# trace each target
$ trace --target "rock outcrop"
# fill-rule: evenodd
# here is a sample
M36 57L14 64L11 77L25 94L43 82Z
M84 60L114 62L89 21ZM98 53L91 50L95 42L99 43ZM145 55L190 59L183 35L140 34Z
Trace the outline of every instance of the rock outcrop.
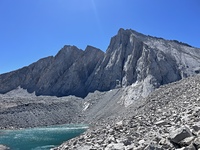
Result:
M98 49L94 48L95 47L88 46L85 51L83 51L74 46L64 46L58 53L55 57L49 57L42 59L35 63L34 63L27 67L8 73L4 74L0 76L0 92L5 93L10 91L20 86L21 87L28 90L30 93L34 92L38 95L63 96L68 95L75 95L80 97L84 97L87 93L84 85L88 77L91 74L98 63L100 61L103 59L104 53Z
M144 35L132 30L128 30L120 29L117 35L112 38L107 50L105 53L96 48L89 46L83 51L74 46L64 46L55 57L49 57L39 60L39 61L21 69L8 73L0 75L0 93L5 93L14 89L19 86L29 91L27 92L34 92L38 95L63 96L72 95L81 97L85 97L88 93L96 91L106 91L117 88L126 87L133 84L137 84L141 90L137 93L138 97L145 97L152 91L162 85L177 81L183 78L200 73L200 49L192 47L186 44L179 42L166 40L159 38ZM128 104L132 102L124 102ZM133 99L137 99L135 96Z

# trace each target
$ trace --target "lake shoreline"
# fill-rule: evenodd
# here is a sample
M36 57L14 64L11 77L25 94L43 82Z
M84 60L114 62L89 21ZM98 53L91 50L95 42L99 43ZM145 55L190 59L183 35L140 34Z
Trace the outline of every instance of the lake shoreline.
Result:
M39 127L22 129L2 130L2 135L0 135L0 145L3 145L9 147L12 149L16 148L21 150L34 149L40 148L46 150L58 146L64 142L76 137L79 136L85 132L86 132L89 127L88 125L84 124L66 124L62 125L55 125L53 126ZM32 144L27 144L27 143L31 143Z
M84 123L67 123L65 124L59 124L47 125L41 126L27 127L22 128L20 127L0 127L0 131L3 130L18 130L29 129L38 128L42 128L54 126L70 125L87 125L88 127L89 128L94 126L92 125L88 125Z

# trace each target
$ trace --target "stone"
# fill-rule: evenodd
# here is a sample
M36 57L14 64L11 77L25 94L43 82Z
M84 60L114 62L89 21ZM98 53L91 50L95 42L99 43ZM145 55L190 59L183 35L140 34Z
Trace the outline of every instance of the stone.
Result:
M108 130L109 134L112 135L114 134L114 130L112 128Z
M133 142L127 139L123 141L123 144L126 146L133 144L131 143Z
M151 144L149 145L148 146L143 149L145 150L162 150L162 147L157 145Z
M0 145L0 150L10 150L10 148L4 145Z
M122 120L116 123L117 126L122 126L123 125L123 121Z
M109 136L107 139L109 143L114 142L115 142L115 140L114 136Z
M180 145L183 146L188 146L192 143L195 138L196 137L190 136L192 137L188 137L179 142Z
M185 126L181 127L175 130L176 131L171 131L170 133L170 137L169 137L172 142L177 144L181 144L179 143L186 138L193 136L192 135L192 134L189 128Z
M160 120L160 121L154 123L155 125L160 126L169 125L169 122L164 120Z
M146 140L142 139L138 141L138 144L143 145L145 145L145 141Z
M185 147L183 150L196 150L196 149L193 144L189 144L191 145Z
M118 150L123 150L124 148L124 144L122 143L112 143L108 144L106 148L105 149L105 150L109 150L113 149Z
M200 137L199 137L195 139L193 143L197 149L200 149Z
M193 131L197 131L196 132L200 131L200 124L196 124L191 127L195 130Z
M85 145L83 146L77 147L78 150L87 150L91 149L91 146Z

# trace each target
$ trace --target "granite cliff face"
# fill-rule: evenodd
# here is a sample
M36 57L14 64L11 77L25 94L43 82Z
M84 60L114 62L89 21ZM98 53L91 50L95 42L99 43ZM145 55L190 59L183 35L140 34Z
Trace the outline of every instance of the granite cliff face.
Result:
M8 73L0 75L0 93L6 93L20 86L21 87L28 90L28 92L34 92L35 90L36 95L41 95L62 96L73 95L81 97L85 97L89 92L93 92L97 90L102 91L108 91L108 90L132 85L139 89L136 97L132 97L132 99L138 99L138 97L145 97L152 91L161 85L170 83L192 75L198 74L200 71L200 49L192 47L186 44L175 41L163 40L165 39L144 35L132 30L128 30L120 29L117 35L112 38L107 50L105 53L96 48L89 46L83 51L74 46L64 46L55 57L49 57L39 60L39 61L21 69ZM131 92L129 88L127 88L127 92Z

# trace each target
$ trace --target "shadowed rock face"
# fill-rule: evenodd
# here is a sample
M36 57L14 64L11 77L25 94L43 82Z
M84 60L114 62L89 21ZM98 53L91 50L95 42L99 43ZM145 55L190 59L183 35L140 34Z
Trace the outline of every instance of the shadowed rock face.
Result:
M189 46L175 41L171 41L144 35L132 30L128 30L120 29L117 35L112 38L107 50L105 53L96 48L89 46L83 51L74 46L64 46L55 57L47 57L36 62L27 67L8 73L0 75L0 93L5 93L14 89L20 86L30 92L36 92L36 95L51 95L60 96L73 95L81 97L85 97L88 93L96 90L103 91L107 91L111 89L128 86L134 83L140 83L144 85L143 91L151 91L163 84L167 84L198 73L200 72L200 49Z
M104 53L98 49L94 48L95 47L88 46L85 51L83 51L74 46L64 46L58 53L55 57L48 57L40 60L34 63L29 66L0 76L0 92L5 93L18 87L19 86L23 88L28 90L28 92L34 92L35 90L36 95L51 95L59 96L70 95L74 95L82 97L86 96L87 93L84 85L87 79L91 74L98 63L100 61L103 59Z

